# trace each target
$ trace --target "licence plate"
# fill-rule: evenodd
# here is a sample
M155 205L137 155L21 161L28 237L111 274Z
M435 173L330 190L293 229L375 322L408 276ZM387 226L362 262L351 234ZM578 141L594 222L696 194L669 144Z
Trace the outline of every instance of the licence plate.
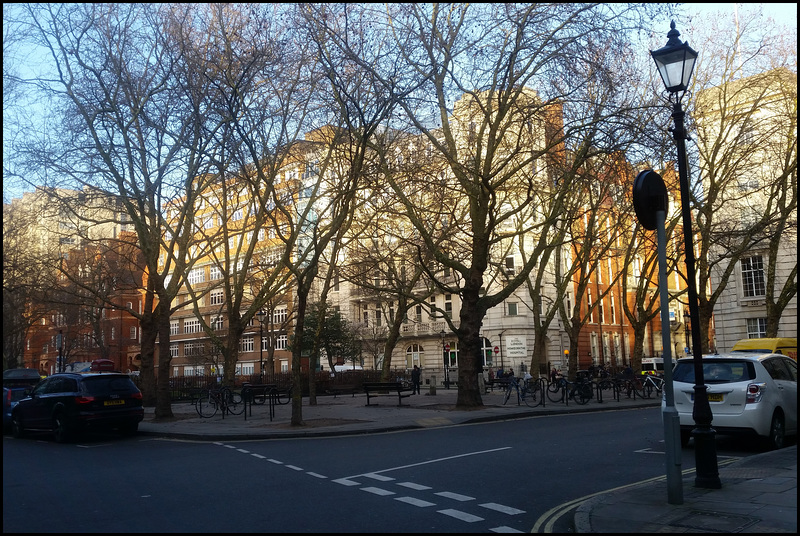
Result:
M110 400L104 401L104 406L124 405L125 404L125 400L120 399L118 400Z
M723 394L719 393L707 393L707 397L709 402L723 402L724 397ZM694 401L694 393L692 393L691 398L692 401Z

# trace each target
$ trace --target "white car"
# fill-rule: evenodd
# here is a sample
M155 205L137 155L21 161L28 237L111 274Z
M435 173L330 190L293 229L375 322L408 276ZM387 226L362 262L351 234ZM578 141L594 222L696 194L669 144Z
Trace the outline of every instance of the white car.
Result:
M731 353L704 356L702 360L705 384L713 417L711 427L719 434L751 434L762 438L769 448L776 449L785 446L787 436L797 436L797 362L786 356L778 354L753 354ZM673 371L673 379L675 407L680 419L681 444L685 446L691 437L691 431L696 427L693 417L695 375L693 357L678 360ZM662 395L662 409L667 400Z

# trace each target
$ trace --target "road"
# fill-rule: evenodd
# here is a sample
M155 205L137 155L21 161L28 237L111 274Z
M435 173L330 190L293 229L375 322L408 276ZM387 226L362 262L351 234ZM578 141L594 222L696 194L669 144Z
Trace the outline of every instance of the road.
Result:
M579 500L595 493L664 475L663 432L659 408L539 417L500 422L370 435L333 438L213 442L197 442L97 434L68 445L55 444L49 437L16 439L5 436L3 462L4 532L527 532L562 532L571 530L572 513ZM753 453L731 442L718 445L719 460ZM683 451L683 470L695 466L691 447Z

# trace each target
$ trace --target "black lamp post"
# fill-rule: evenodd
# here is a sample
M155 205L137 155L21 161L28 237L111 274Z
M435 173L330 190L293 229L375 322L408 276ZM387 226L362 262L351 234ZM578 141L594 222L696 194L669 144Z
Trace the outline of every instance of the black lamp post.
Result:
M445 340L446 332L443 330L441 330L440 334L442 345L443 358L444 372L444 382L446 389L449 389L449 360L447 355L447 351L445 347Z
M58 351L56 372L65 372L65 367L63 355L63 330L59 330L57 337L57 347Z
M685 249L688 305L691 323L695 328L692 334L692 349L695 377L693 417L696 427L692 432L695 442L696 473L695 486L700 488L715 489L721 488L721 483L719 478L715 445L715 432L711 425L713 417L709 403L703 373L701 335L700 325L690 204L690 192L685 142L688 138L684 128L684 112L681 105L681 99L687 90L698 54L686 43L682 43L678 38L680 34L673 21L667 35L668 41L665 46L651 53L671 100L674 98L672 117L676 125L672 131L677 147L677 157L681 198L681 207Z
M684 310L683 316L684 320L684 329L687 352L690 347L691 335L691 317L688 311Z
M260 310L256 315L260 324L260 336L259 340L260 358L260 384L264 385L264 372L263 349L263 326L267 315L264 310Z

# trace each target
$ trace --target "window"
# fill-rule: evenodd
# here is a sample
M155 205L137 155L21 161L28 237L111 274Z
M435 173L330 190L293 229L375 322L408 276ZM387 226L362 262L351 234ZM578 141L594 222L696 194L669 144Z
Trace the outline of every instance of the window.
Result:
M612 294L610 297L610 307L611 319L611 323L614 324L616 323L616 314L614 297Z
M130 339L131 339L135 340L137 337L137 328L135 327L131 327L130 330Z
M764 267L762 255L747 257L742 259L741 263L742 285L744 297L748 298L757 297L762 297L766 295L765 286Z
M288 317L288 311L287 307L281 307L275 309L273 313L273 321L274 325L280 326L286 322Z
M589 321L590 323L594 323L594 314L591 290L587 290L587 307L589 311Z
M287 349L288 345L288 337L286 334L282 334L277 336L275 349L278 350L283 350Z
M445 294L445 313L448 318L452 318L453 309L452 300L452 296L451 294L447 294L446 296Z
M766 332L767 318L747 318L747 326L748 338L762 338L766 337Z
M505 258L505 270L506 274L511 275L515 274L515 263L514 258L513 256L509 256Z
M220 316L217 316L212 318L211 322L211 326L213 330L220 330L224 329L224 317Z
M188 282L193 285L198 283L205 282L205 272L204 268L195 268L190 271L188 277Z
M209 270L209 276L210 280L218 280L222 278L222 273L219 267L217 266L211 266Z
M170 345L170 357L175 358L179 356L179 345L175 343L171 344Z
M184 334L199 333L201 330L200 321L195 319L196 320L184 320Z
M197 356L202 355L203 349L203 343L197 342L188 342L184 344L184 356Z
M239 352L245 353L246 352L254 352L254 340L253 336L249 336L241 339L239 347Z
M177 320L171 320L170 323L170 335L178 335L180 332L179 321Z
M517 305L519 305L515 302L508 302L507 305L507 315L510 316L515 316L518 314Z
M223 304L224 300L224 293L222 289L211 290L210 297L210 305L219 305Z
M420 345L414 344L407 347L406 354L406 364L407 368L413 368L414 365L420 365L420 355L422 351L422 347Z

